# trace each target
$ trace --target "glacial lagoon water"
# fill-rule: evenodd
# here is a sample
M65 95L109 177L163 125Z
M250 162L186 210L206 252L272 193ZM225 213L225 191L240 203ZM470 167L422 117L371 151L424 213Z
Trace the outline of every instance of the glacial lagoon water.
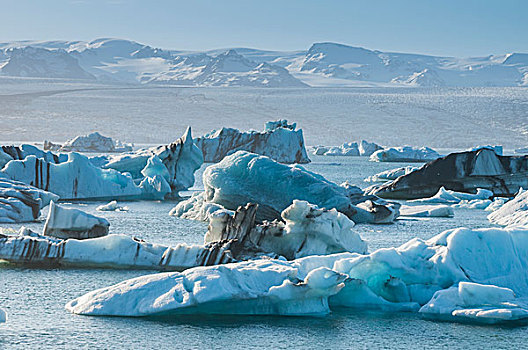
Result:
M237 349L260 348L291 349L317 348L338 349L381 349L462 348L513 349L528 348L528 327L482 326L428 321L415 314L371 312L343 309L324 317L218 316L189 316L163 319L147 318L88 317L70 314L63 308L66 302L86 292L155 271L74 269L70 270L48 269L29 269L2 265L0 269L0 304L9 314L9 322L0 326L0 349L57 349L129 349L202 348L206 349L225 348ZM111 221L111 232L135 236L151 242L174 244L180 242L201 243L206 229L206 223L184 220L167 216L175 202L128 202L123 204L130 208L129 212L96 212ZM357 225L356 229L369 244L369 250L400 245L413 237L428 238L444 230L461 226L476 227L487 227L486 211L455 208L455 218L442 218L402 220L390 225ZM373 163L358 157L323 157L311 156L313 161L305 167L339 183L347 180L362 187L369 186L362 179L377 172L407 164L389 163ZM98 203L67 204L95 214ZM202 169L196 173L197 184L193 190L200 190ZM33 223L25 226L41 231L43 223ZM2 225L16 229L22 225Z

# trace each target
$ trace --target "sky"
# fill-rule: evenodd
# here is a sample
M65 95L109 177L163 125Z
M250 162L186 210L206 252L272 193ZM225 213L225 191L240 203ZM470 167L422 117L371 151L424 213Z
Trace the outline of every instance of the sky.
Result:
M466 57L515 52L528 52L528 0L366 0L362 1L346 0L265 0L259 1L243 0L68 0L0 0L0 42L20 40L90 40L109 37L133 40L159 48L182 50L201 50L234 47L246 47L276 50L305 50L314 42L330 41L377 50Z

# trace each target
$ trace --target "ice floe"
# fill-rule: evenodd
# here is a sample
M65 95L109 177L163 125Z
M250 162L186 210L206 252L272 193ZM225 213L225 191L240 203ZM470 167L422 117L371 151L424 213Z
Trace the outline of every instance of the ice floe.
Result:
M50 204L48 216L44 228L44 235L57 238L64 239L72 238L77 239L85 239L101 237L108 235L110 223L106 219L92 215L80 210L73 208L67 208L59 205L52 201Z
M445 205L411 205L413 206L405 205L400 206L400 216L421 217L454 217L454 211L452 207Z
M191 211L193 215L200 213L205 214L209 212L210 206L206 209L195 208L212 202L229 210L233 210L248 203L255 203L259 205L257 216L257 221L280 219L280 213L289 206L295 199L304 200L321 208L336 209L357 223L383 223L392 222L398 215L399 204L385 202L376 197L370 196L365 197L359 188L352 186L340 186L315 173L309 171L298 165L288 166L277 162L267 157L243 151L239 151L226 157L219 163L211 165L204 171L203 180L205 191L200 198L194 196L187 200L180 202L172 212L173 215L191 217L185 213Z
M106 204L100 205L95 209L98 211L127 211L130 209L126 206L119 206L117 201L113 200L115 201L110 201L110 202Z
M243 150L267 156L281 163L310 163L305 147L302 129L296 129L296 123L288 124L286 119L272 122L268 122L265 127L265 131L261 132L254 131L244 132L231 128L223 128L217 131L213 131L201 137L195 139L196 145L202 150L205 162L219 162L226 156L240 150Z
M379 150L375 152L370 156L369 160L379 162L428 162L437 159L441 157L436 151L432 149L427 147L415 148L408 146L403 147L396 147Z
M458 192L450 190L447 190L442 186L435 195L431 197L418 199L409 201L409 202L416 203L444 204L458 204L462 202L462 201L466 201L465 204L469 203L469 201L475 201L488 200L487 205L491 204L491 200L488 199L495 195L491 191L479 188L477 188L475 194L472 193Z
M498 209L489 214L488 218L491 223L497 224L502 226L519 225L528 225L528 191L521 188L518 194L512 199L504 204Z
M63 152L96 152L100 153L123 152L127 152L132 151L133 145L131 144L125 144L118 140L114 141L111 137L106 137L97 132L94 132L87 135L78 136L66 142L62 145L53 143L49 141L44 141L44 150L47 150Z

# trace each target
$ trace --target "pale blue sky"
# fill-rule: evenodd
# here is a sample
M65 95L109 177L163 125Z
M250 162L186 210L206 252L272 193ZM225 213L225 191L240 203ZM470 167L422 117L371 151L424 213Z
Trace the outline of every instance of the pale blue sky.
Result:
M0 18L0 42L29 39L36 40L90 40L102 37L114 37L135 40L155 47L196 50L231 47L250 47L266 49L289 50L307 49L313 42L330 41L379 50L461 56L469 56L518 52L528 52L528 0L401 0L330 1L314 0L273 0L261 1L239 0L189 0L185 1L149 0L0 0L2 11Z

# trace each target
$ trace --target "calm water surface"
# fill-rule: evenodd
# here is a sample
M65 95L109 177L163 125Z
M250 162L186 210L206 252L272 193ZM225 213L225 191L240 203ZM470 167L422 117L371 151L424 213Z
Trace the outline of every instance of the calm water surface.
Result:
M0 326L0 349L47 349L64 348L71 349L88 348L92 349L239 348L265 348L290 349L313 348L342 349L403 348L408 349L447 348L514 349L528 348L528 327L508 328L425 321L417 315L408 313L392 314L351 310L340 310L325 317L296 317L190 316L168 319L87 317L70 314L64 308L66 302L89 291L152 272L128 270L84 270L28 269L3 266L0 270L0 304L9 314L9 322ZM123 233L157 243L174 244L178 242L201 243L207 224L170 217L167 213L176 203L166 202L127 202L130 212L96 212L109 219L113 233ZM369 244L370 250L399 245L414 237L429 238L443 230L461 226L474 227L488 227L485 211L456 209L455 218L441 218L414 220L401 220L391 225L357 225L356 229ZM313 162L305 167L339 183L347 180L363 187L369 186L362 179L377 172L406 164L374 163L355 157L314 157ZM98 203L75 203L70 205L95 214ZM26 226L41 231L43 223L33 223ZM194 189L199 190L203 187L199 180ZM3 225L15 229L21 225ZM201 178L202 169L196 175Z

